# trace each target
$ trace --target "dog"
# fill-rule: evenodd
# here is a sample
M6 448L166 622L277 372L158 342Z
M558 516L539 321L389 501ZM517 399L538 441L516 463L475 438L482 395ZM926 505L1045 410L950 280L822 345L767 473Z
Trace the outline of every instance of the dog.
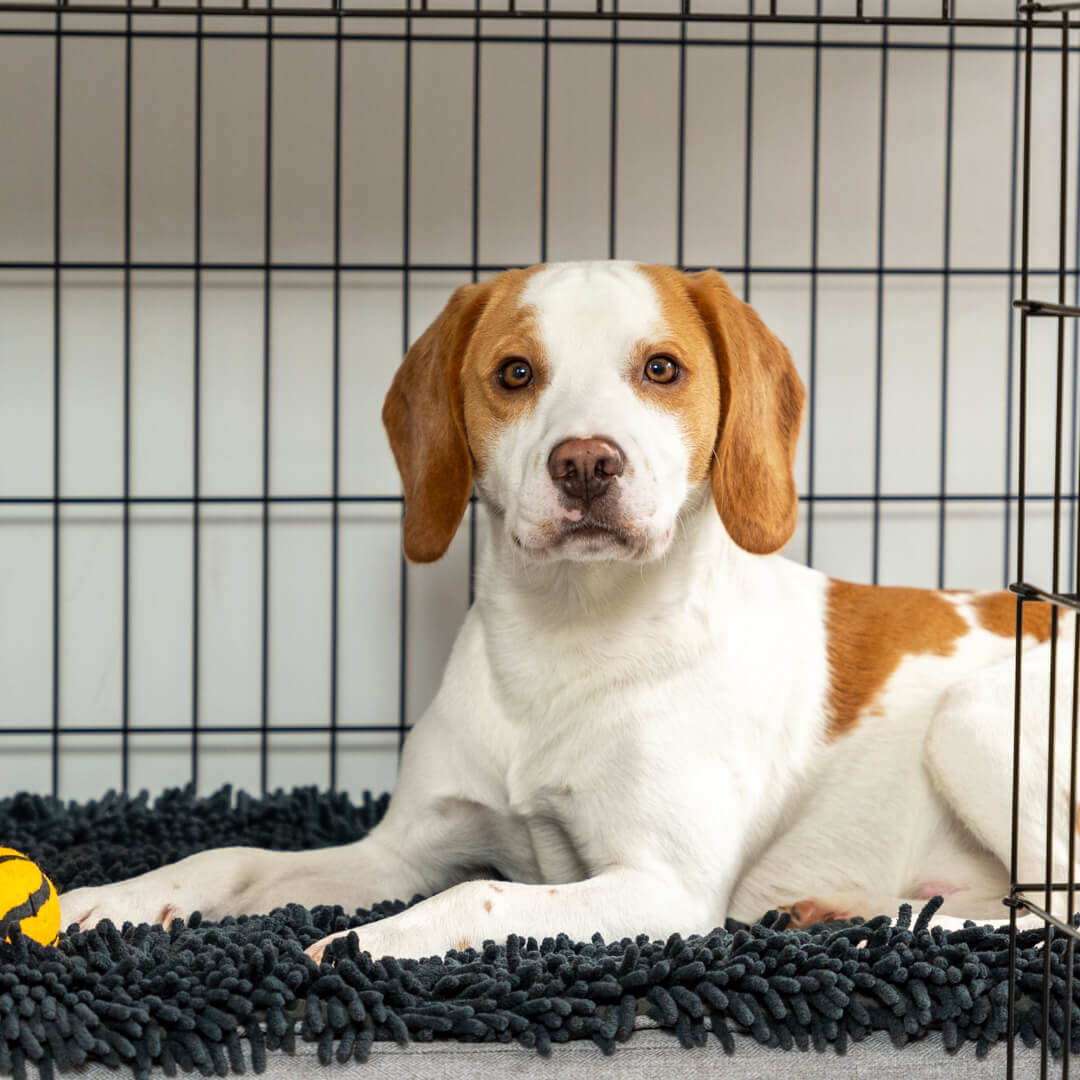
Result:
M198 910L207 918L262 912L289 902L359 906L422 894L429 899L356 931L361 949L377 956L421 957L517 935L579 938L707 932L729 916L750 922L771 908L789 912L793 925L884 913L940 895L953 918L1000 919L1009 885L1015 598L1006 592L947 592L846 583L781 557L798 519L793 464L806 393L785 347L714 270L693 274L630 262L539 265L461 287L405 357L386 398L383 417L405 492L404 551L416 563L435 561L447 550L475 489L491 523L489 541L477 567L475 595L434 700L406 741L397 786L384 820L364 839L339 849L284 853L234 847L204 852L124 882L62 894L62 924L89 928L101 920L167 923ZM1045 681L1028 676L1023 744L1021 880L1041 880L1045 826ZM1023 640L1028 667L1045 666L1056 621L1047 604L1026 604ZM1071 826L1075 815L1059 768L1054 818ZM1054 847L1055 870L1067 865L1067 828ZM308 951L320 960L330 937Z

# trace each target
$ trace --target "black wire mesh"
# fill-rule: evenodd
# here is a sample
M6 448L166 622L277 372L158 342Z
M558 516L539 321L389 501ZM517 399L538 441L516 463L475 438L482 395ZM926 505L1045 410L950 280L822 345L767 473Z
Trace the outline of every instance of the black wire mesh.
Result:
M1072 1039L1073 961L1078 931L1074 928L1076 835L1078 711L1080 707L1080 634L1074 618L1069 741L1067 820L1055 822L1059 761L1059 684L1068 678L1059 674L1059 628L1066 613L1080 613L1079 590L1074 578L1073 593L1062 592L1062 516L1066 431L1064 408L1068 327L1080 314L1080 306L1067 302L1068 285L1069 163L1075 119L1070 113L1069 52L1072 47L1070 12L1080 5L1021 5L1020 12L1030 19L1024 33L1024 73L1020 260L1019 337L1020 390L1018 408L1018 520L1016 581L1010 586L1017 595L1010 882L1010 937L1009 1032L1015 1032L1016 942L1018 912L1027 911L1043 921L1047 934L1044 950L1040 1076L1049 1075L1053 1005L1052 949L1055 933L1067 936L1062 1006L1062 1077L1069 1076ZM1032 86L1035 13L1059 12L1056 32L1060 41L1060 97L1058 103L1057 287L1054 302L1032 297L1029 267L1032 207L1031 138L1034 112L1053 108L1044 100L1035 101ZM1046 349L1031 351L1029 344L1031 319L1056 320L1056 362L1054 366L1053 515L1049 588L1038 587L1027 580L1026 543L1029 363L1041 359ZM1051 603L1046 731L1045 867L1043 882L1024 882L1021 861L1033 837L1020 835L1024 814L1031 814L1030 787L1025 799L1022 782L1024 727L1040 720L1024 713L1024 604ZM1015 1076L1015 1036L1007 1044L1007 1076ZM1067 836L1067 857L1055 860L1055 845L1063 828ZM1076 473L1076 452L1074 431L1070 468ZM1075 558L1067 576L1072 580L1077 564ZM1034 693L1028 678L1027 695ZM1064 907L1057 901L1064 892Z
M813 406L807 420L808 465L803 494L805 559L813 563L818 543L815 511L827 506L870 506L870 579L880 577L883 512L891 506L932 506L936 515L936 584L946 581L949 506L1000 505L1004 516L1001 581L1017 566L1018 626L1023 603L1041 600L1076 609L1076 595L1060 591L1063 513L1075 534L1077 459L1072 439L1069 491L1063 477L1067 324L1080 300L1080 273L1067 263L1066 229L1074 199L1068 176L1068 62L1063 63L1058 264L1033 266L1029 250L1032 72L1036 57L1075 56L1066 4L1029 4L1010 17L989 17L951 4L750 2L741 10L715 10L700 0L632 6L624 0L512 0L470 7L406 1L395 5L236 3L22 3L0 0L0 38L43 39L53 42L53 101L34 104L52 119L52 229L50 258L11 256L0 234L0 274L51 275L52 361L52 466L51 491L0 494L0 514L39 507L51 520L51 720L47 727L4 715L0 739L48 739L53 793L61 793L66 728L61 709L63 594L61 547L66 509L118 508L122 541L121 690L114 723L80 726L78 737L119 738L120 786L128 790L133 737L185 736L189 776L197 785L208 740L230 734L257 737L260 787L267 790L275 738L286 735L325 736L328 783L340 785L340 742L349 733L389 733L400 748L409 725L409 571L398 562L398 708L395 722L353 723L342 718L341 694L342 513L354 506L399 506L399 496L347 489L342 476L343 281L346 275L395 275L401 285L401 352L414 336L413 283L423 274L477 280L506 266L484 258L480 238L481 114L483 51L525 45L540 51L540 161L537 260L550 257L553 47L606 48L610 74L607 156L607 255L621 255L619 228L620 58L643 48L674 50L678 67L676 129L675 263L696 270L687 260L688 58L697 52L722 57L737 49L747 58L742 112L745 136L741 191L741 252L722 266L751 301L755 281L806 277L809 283L808 382L812 403L819 387L820 286L831 279L853 278L874 284L872 485L855 493L824 490L816 467L820 426ZM190 40L194 55L193 222L191 258L150 259L136 254L132 244L132 69L136 42ZM147 494L133 487L132 298L135 275L189 274L192 282L191 492ZM962 491L949 484L950 349L957 283L990 279L1019 294L1019 415L1008 397L1000 491ZM65 253L63 207L65 45L84 38L123 42L123 180L122 251L118 258L77 258ZM185 724L139 722L131 715L131 542L134 510L172 506L189 510L191 537L190 716ZM62 449L65 355L62 328L66 282L94 273L118 273L122 281L122 480L120 493L78 494L66 490ZM288 274L331 277L331 475L328 489L314 494L281 492L271 474L274 280ZM209 43L261 43L264 53L262 258L207 256L203 188L206 119L204 60ZM321 42L333 46L332 239L329 258L297 260L277 257L274 208L275 52L285 42ZM325 723L287 724L271 719L272 513L276 508L323 507L330 522L329 667ZM343 166L345 49L361 42L402 49L402 191L399 258L357 260L345 256ZM200 705L204 516L218 507L250 507L259 518L259 706L257 722L205 727ZM205 490L202 451L206 394L202 347L206 297L220 276L259 276L261 296L260 475L258 490L223 494ZM413 207L416 48L437 42L472 46L468 259L433 261L417 257ZM998 265L958 263L953 247L956 58L976 54L1004 54L1013 58L1010 215L1008 259ZM878 118L875 252L872 264L832 264L821 255L822 57L845 49L881 57L875 107ZM755 58L773 51L812 54L811 166L807 184L810 222L809 260L778 263L754 258ZM943 228L938 261L913 265L890 261L887 241L890 64L913 51L945 55ZM937 482L935 490L889 491L883 481L886 295L890 281L940 279L942 304L934 318L942 359L938 386ZM1058 319L1054 491L1027 491L1028 320L1040 316ZM1032 504L1053 508L1052 583L1043 591L1025 582L1025 514ZM1013 894L1044 891L1047 912L1053 891L1066 891L1071 918L1074 884L1053 883L1048 844L1047 884L1017 885L1015 812L1019 796L1014 778ZM1076 432L1076 323L1072 324L1071 431ZM469 569L475 564L478 529L475 503L468 515ZM1006 329L1007 382L1013 385L1012 311ZM1032 299L1030 288L1057 284L1053 303ZM1016 753L1019 763L1020 665L1018 652ZM1080 558L1068 545L1070 580Z

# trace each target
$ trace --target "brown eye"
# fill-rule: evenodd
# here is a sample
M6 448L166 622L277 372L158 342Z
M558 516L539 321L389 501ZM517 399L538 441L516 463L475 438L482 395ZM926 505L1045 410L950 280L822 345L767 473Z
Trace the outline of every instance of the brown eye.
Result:
M498 380L503 387L512 390L522 389L530 385L533 379L533 369L527 361L521 358L511 358L503 363L498 373Z
M679 367L676 361L668 356L659 355L648 358L645 366L644 374L647 379L657 384L670 384L679 376Z

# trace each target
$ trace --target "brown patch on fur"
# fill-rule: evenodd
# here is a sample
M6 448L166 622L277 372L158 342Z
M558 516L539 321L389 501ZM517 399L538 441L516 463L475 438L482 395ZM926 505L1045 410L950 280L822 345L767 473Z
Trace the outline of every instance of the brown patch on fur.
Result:
M543 267L536 266L525 270L506 271L492 281L493 292L482 317L477 324L464 361L464 415L470 450L479 473L483 473L487 457L501 429L507 424L523 418L531 412L548 378L547 360L536 324L533 308L521 305L521 296L531 276ZM522 358L529 362L533 370L533 384L521 389L508 390L500 385L495 375L508 358Z
M489 900L485 900L483 905L485 910L489 913L492 911L492 902Z
M718 371L719 427L712 466L712 490L717 509L731 538L749 553L766 554L779 550L789 541L796 524L798 507L793 465L806 392L785 348L750 306L737 299L719 273L710 269L693 275L676 275L710 339Z
M829 685L827 694L828 736L832 740L853 730L865 709L874 707L875 700L904 658L910 655L952 656L957 642L970 628L953 604L934 591L911 588L861 585L833 580L828 585L826 620Z
M403 484L405 499L404 546L406 555L415 562L432 562L446 551L465 512L472 489L475 448L467 430L482 442L494 421L483 412L467 417L465 371L480 366L477 356L486 357L497 346L511 349L501 357L523 355L532 362L526 334L514 339L509 327L521 325L526 317L516 300L532 271L509 271L488 282L461 286L454 292L443 311L409 350L395 376L384 403L383 420ZM515 408L521 408L529 393L521 390L517 395L505 392L503 409L511 416Z
M1005 591L975 594L973 601L976 619L979 625L990 632L1003 637L1014 637L1016 628L1016 612L1017 598L1015 594ZM1023 607L1023 634L1041 642L1048 641L1051 635L1053 605L1043 602L1024 602Z
M494 891L501 894L504 890L499 886L493 883L489 883L489 887Z
M702 318L689 293L685 275L668 267L640 265L639 269L650 279L659 297L667 335L663 340L639 342L632 357L633 369L630 373L634 390L649 405L674 414L680 418L690 446L688 477L693 485L707 479L712 467L720 416L720 378L717 360L710 337ZM670 384L654 384L643 375L647 359L656 355L668 355L679 364L680 376Z
M467 939L463 938L458 941L455 947L458 952L463 952L470 948L470 943Z
M557 889L555 888L550 888L548 893L553 895L557 893Z

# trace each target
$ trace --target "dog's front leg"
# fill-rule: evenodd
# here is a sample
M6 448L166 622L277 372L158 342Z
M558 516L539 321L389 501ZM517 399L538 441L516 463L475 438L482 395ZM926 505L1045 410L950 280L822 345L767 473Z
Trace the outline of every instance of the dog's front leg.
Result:
M260 914L294 901L307 906L339 904L347 908L370 907L374 902L436 892L472 876L475 867L492 865L501 843L501 816L491 808L490 785L475 764L486 760L461 749L464 743L442 710L433 705L406 742L399 780L385 818L365 839L339 847L293 852L233 847L202 852L119 883L73 890L60 895L63 928L76 923L86 930L107 917L118 926L125 922L166 924L199 910L205 918L218 919L226 915Z
M345 847L314 851L288 852L232 847L202 852L118 883L63 892L60 897L62 928L76 923L85 931L107 918L120 927L124 922L169 924L176 918L187 918L195 911L212 920L228 915L264 913L287 903L339 903L356 908L384 898L405 897L428 891L427 884L391 844L385 844L373 833L370 838Z
M385 955L416 958L479 946L486 940L504 941L510 934L539 938L565 933L578 940L587 940L597 931L608 941L643 933L662 938L675 931L686 934L711 930L714 914L673 876L617 867L579 883L531 885L505 881L475 880L461 883L390 918L322 939L306 951L314 960L321 960L330 941L356 932L360 949L377 958Z
M76 889L60 895L62 927L77 923L85 931L107 917L118 927L125 922L170 924L174 918L188 918L195 910L211 920L230 915L265 913L291 902L307 905L340 904L350 910L386 899L410 899L417 894L429 894L463 879L480 856L476 847L487 839L485 824L489 817L482 807L458 800L433 800L420 806L404 792L393 802L385 820L365 839L339 847L293 852L231 847L205 851L116 884Z

